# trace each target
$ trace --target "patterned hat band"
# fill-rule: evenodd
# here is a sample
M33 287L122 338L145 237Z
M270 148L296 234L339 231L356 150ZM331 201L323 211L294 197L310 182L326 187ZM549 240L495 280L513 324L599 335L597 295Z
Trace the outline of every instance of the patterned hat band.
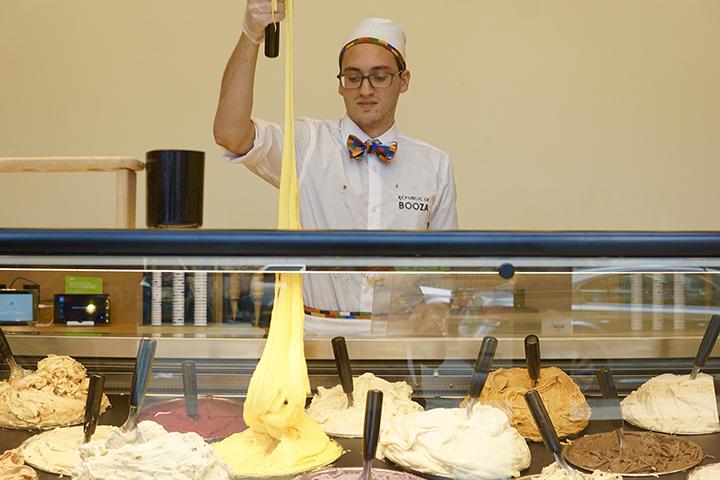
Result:
M362 38L355 39L347 43L341 50L339 56L339 62L341 67L343 56L348 49L354 46L362 44L371 44L379 46L387 50L392 53L396 60L400 69L404 71L406 68L406 64L401 52L394 47L389 43L383 40L371 37L360 37Z

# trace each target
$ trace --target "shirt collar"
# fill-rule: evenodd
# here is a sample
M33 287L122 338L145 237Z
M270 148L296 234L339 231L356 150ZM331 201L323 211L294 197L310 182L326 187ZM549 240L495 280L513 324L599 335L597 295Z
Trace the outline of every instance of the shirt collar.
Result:
M369 137L355 122L345 115L341 120L340 130L343 144L345 143L349 135L354 135L362 141L365 142L368 140L379 140L383 145L387 145L397 141L397 131L394 123L391 128L379 136L374 138Z

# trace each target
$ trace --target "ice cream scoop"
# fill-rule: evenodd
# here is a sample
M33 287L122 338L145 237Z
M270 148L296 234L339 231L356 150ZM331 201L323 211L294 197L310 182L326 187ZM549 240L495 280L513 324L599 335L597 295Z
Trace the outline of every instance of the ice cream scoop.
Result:
M346 344L345 338L341 336L332 339L331 341L341 386L347 397L348 403L348 408L352 407L354 402L353 395L353 384L352 371Z
M16 381L31 373L31 372L20 367L15 360L9 343L1 328L0 330L0 354L1 360L6 362L9 366L10 370L10 381Z
M137 428L137 418L144 399L151 370L154 359L154 355L156 347L156 341L152 339L143 338L139 344L131 387L128 418L118 431L113 433L107 442L107 447L114 449L120 448L126 444L134 444L143 443L143 438L141 433Z
M597 377L600 389L603 396L605 406L610 416L610 421L617 435L619 444L621 451L626 448L626 443L624 439L624 423L618 395L615 382L610 369L604 368L597 371Z
M543 442L548 450L551 452L557 464L563 468L567 473L570 479L575 479L575 472L568 464L565 460L562 454L562 446L552 421L539 394L536 390L532 389L525 393L524 397L527 403L532 416L540 432Z
M716 315L713 315L708 324L705 332L698 349L691 374L690 375L691 380L694 380L706 362L713 349L718 337L720 333L720 316Z
M197 419L198 413L198 393L196 367L194 361L187 360L182 363L182 377L186 412L188 416L193 419Z
M715 396L716 408L718 413L719 421L720 419L720 375L715 375L713 378L713 387Z
M383 393L378 390L371 390L367 392L366 403L366 409L364 425L362 449L363 469L361 474L357 480L372 480L372 462L376 456L379 437L382 411Z
M540 370L541 360L540 355L539 340L536 335L528 335L524 340L526 363L529 378L531 379L531 388L536 388L538 380L540 376Z
M487 380L498 342L496 337L486 336L483 341L475 364L468 396L469 400L466 407L468 418L472 415L473 409L481 394Z
M84 443L88 443L95 432L100 414L102 400L104 387L104 376L100 375L90 375L83 425L84 439Z

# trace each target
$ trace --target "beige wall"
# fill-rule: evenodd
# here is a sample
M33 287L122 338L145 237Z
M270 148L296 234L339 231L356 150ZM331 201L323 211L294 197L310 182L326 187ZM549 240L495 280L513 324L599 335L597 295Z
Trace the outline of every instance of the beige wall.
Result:
M457 179L461 228L473 229L718 229L720 222L716 209L720 195L720 0L464 0L442 1L416 0L296 0L296 113L303 116L336 117L343 113L335 78L337 49L353 25L364 16L389 16L407 27L409 63L414 74L411 89L400 102L399 128L447 150L453 158ZM0 156L65 155L143 155L147 150L168 147L206 150L206 228L272 228L275 224L276 192L242 168L224 164L212 140L211 126L222 69L240 31L243 0L127 0L116 2L92 0L1 0L0 5ZM0 174L0 227L34 226L113 227L114 177L100 174L66 175ZM262 60L256 92L256 115L273 121L282 119L282 62ZM138 225L144 225L144 174L140 182Z

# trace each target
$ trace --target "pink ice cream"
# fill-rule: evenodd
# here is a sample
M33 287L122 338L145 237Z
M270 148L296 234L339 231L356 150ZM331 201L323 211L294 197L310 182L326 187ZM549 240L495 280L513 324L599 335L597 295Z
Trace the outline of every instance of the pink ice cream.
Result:
M140 413L138 421L150 420L158 423L164 427L167 431L180 433L195 432L208 441L221 439L234 433L244 431L247 427L243 420L243 401L207 396L198 397L198 414L197 419L190 418L186 412L184 398L180 398L158 403L151 404L144 408Z

